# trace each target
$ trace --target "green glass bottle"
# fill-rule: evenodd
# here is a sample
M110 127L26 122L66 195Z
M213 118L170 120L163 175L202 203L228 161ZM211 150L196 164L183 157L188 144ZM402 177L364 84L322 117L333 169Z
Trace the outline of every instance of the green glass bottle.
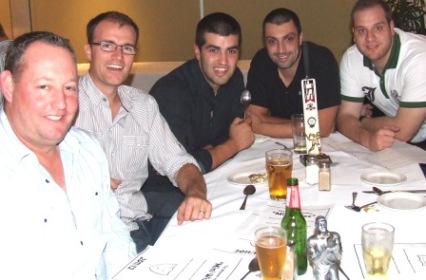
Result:
M307 269L307 251L306 247L307 241L307 228L306 221L302 214L301 209L300 196L298 182L298 178L289 178L287 181L287 198L286 209L285 214L281 222L281 227L286 230L287 234L287 243L289 244L294 243L296 255L297 255L297 270L299 276L305 273Z

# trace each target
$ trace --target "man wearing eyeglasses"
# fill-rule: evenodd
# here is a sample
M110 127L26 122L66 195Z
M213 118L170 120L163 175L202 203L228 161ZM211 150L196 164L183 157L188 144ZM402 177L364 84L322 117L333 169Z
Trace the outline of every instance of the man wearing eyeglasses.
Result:
M90 66L88 73L81 78L79 84L79 97L80 111L75 124L96 137L101 143L109 162L111 186L120 204L121 218L126 224L139 252L149 245L153 245L163 230L170 218L158 216L154 213L149 212L146 201L140 189L148 176L148 158L158 172L168 177L185 195L185 199L179 207L177 217L179 225L185 221L209 218L211 213L211 205L206 198L206 186L195 159L187 153L174 136L166 122L160 113L156 101L149 95L138 89L122 85L129 75L137 48L138 27L127 15L117 12L106 12L95 17L87 25L87 42L85 50Z

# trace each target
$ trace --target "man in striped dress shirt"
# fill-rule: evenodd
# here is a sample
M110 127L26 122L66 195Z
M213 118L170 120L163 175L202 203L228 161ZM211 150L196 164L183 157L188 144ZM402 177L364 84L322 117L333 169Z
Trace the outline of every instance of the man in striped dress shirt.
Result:
M122 85L129 75L137 48L138 27L128 16L118 12L106 12L95 17L87 24L87 43L84 50L90 62L89 72L79 80L79 95L80 111L75 125L83 128L99 140L108 158L111 180L111 186L120 204L121 219L126 223L139 253L148 245L153 245L168 222L168 218L156 216L156 213L150 213L145 199L140 189L148 174L148 159L162 175L166 175L185 195L185 199L178 209L178 225L188 220L194 220L210 218L212 206L206 197L206 186L195 159L189 155L176 139L160 112L154 98L138 89Z

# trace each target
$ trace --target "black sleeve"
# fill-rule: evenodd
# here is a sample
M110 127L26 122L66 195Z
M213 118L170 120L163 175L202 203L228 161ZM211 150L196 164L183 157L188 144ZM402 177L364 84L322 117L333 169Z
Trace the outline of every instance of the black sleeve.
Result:
M265 63L263 63L261 58L262 54L260 50L253 58L250 64L250 68L247 75L247 84L246 88L250 91L252 99L251 104L267 108L269 108L268 100L266 92L267 90L267 82L265 78Z
M162 78L154 85L150 92L156 100L159 106L161 112L178 141L183 145L187 152L191 154L197 161L201 168L203 173L210 171L212 164L212 159L210 153L204 149L195 147L194 142L193 125L191 119L191 107L194 101L191 96L189 88L182 84L182 82L171 79L169 80Z

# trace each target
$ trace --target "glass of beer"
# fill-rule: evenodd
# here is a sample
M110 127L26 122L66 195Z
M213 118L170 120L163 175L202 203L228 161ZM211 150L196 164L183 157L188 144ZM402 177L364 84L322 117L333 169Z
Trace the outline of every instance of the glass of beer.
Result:
M387 274L392 253L394 241L394 227L390 224L374 222L363 225L362 230L362 248L364 261L367 272L367 279L387 279Z
M265 156L266 162L266 168L268 175L268 181L270 198L274 200L282 199L286 199L287 191L287 179L291 177L292 173L292 164L293 166L292 156L293 156L291 151L282 149L275 149L266 152Z
M256 244L256 252L263 280L281 280L283 276L284 265L286 261L286 252L287 248L286 235L286 231L280 227L270 226L260 228L255 232Z

